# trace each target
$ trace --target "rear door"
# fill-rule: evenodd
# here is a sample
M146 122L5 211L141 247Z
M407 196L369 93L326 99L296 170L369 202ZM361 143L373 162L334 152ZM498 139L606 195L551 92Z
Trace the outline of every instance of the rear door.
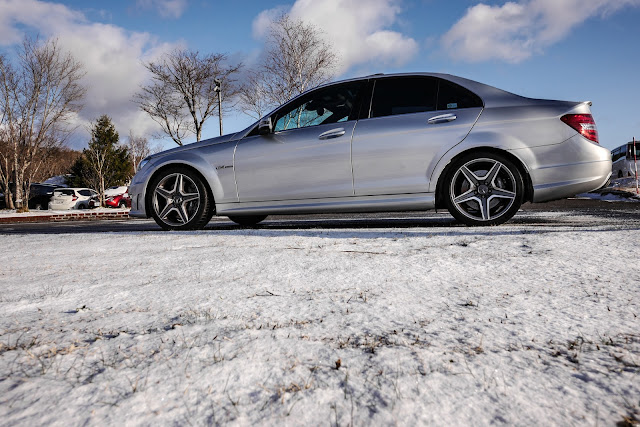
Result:
M471 129L482 109L482 101L476 95L461 87L445 80L427 76L381 77L375 81L369 115L359 121L353 137L353 170L355 195L374 195L419 193L427 191L430 179L429 172L444 152L464 139Z

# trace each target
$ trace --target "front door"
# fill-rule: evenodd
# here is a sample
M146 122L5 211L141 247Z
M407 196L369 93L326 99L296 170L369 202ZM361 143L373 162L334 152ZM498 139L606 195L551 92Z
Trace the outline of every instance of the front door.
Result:
M234 162L239 202L313 199L350 196L354 194L351 163L351 141L356 122L358 95L363 82L351 82L319 89L294 100L277 111L272 117L274 132L268 135L249 136L240 141L236 149Z

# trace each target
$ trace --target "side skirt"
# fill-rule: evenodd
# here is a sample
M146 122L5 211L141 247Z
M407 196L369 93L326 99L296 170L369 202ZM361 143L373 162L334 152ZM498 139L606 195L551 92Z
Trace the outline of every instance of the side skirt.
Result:
M415 211L435 209L435 193L420 193L418 194L384 195L380 196L355 196L336 198L294 200L259 202L247 202L225 203L216 204L216 215L221 216L233 215L276 214L311 214L315 213L366 212Z

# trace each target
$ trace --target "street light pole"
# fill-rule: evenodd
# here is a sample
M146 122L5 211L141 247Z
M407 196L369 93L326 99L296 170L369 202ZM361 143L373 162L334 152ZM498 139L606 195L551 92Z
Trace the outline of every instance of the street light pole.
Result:
M219 120L220 136L224 135L223 134L222 110L221 103L221 81L218 79L214 79L214 83L216 84L216 88L214 89L217 93L218 98L219 116Z

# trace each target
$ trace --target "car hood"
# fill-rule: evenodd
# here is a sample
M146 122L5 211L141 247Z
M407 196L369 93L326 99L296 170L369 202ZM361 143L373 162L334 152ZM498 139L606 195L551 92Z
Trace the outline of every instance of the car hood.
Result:
M238 139L242 135L243 131L221 136L204 140L197 142L188 144L160 152L147 157L146 160L151 160L171 154L187 151L200 147L210 145L219 144Z

